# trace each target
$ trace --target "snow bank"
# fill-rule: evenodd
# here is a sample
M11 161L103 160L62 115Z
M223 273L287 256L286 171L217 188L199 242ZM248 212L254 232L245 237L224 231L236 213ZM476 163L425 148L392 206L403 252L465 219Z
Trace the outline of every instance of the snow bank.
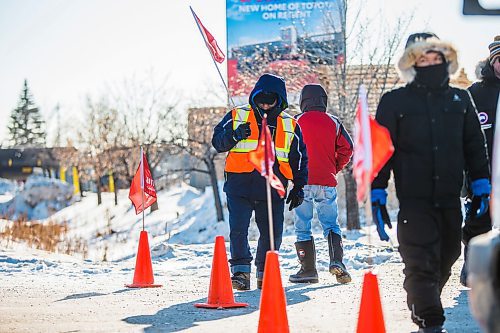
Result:
M18 189L16 182L6 179L0 178L0 204L10 201L14 196Z
M61 209L60 207L70 203L71 186L52 179L36 178L28 181L24 191L13 199L11 206L16 207L16 213L28 212L28 216L40 218L47 215L47 211L60 209L49 218L53 221L66 221L69 229L66 235L67 239L77 239L85 244L88 250L82 257L96 261L114 261L127 260L135 257L139 236L142 229L142 214L136 215L128 196L128 190L120 190L118 194L118 205L114 205L114 193L102 193L102 205L97 205L96 193L87 193L85 197L69 206ZM153 256L164 259L177 257L179 246L194 244L213 244L216 236L221 235L229 241L229 230L226 197L220 182L220 191L225 221L218 222L215 211L212 187L208 187L203 191L184 184L158 192L158 200L159 210L152 212L148 209L145 215L145 229L148 233ZM346 256L346 264L355 269L365 268L372 264L396 260L392 252L393 245L379 241L374 226L362 230L345 232L344 237L344 244L351 254ZM285 209L285 220L284 237L295 238L294 233L292 213ZM315 220L312 225L317 243L326 249L326 244L321 245L324 240L319 223ZM259 233L252 216L249 233L249 241L254 242L258 239ZM296 266L295 248L289 248L291 260L290 265ZM396 239L395 233L396 227L388 231L392 239ZM371 243L378 246L366 246ZM368 255L373 259L367 260Z
M73 193L73 186L59 180L38 176L30 176L25 183L24 188L8 201L0 204L0 214L6 218L11 220L15 220L23 218L30 220L41 220L47 218L56 212L70 205L72 201Z

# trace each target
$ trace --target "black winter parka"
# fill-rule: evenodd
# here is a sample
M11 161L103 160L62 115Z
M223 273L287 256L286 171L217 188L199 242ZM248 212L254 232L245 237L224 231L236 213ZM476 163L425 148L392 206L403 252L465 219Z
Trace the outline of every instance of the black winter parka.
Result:
M495 126L496 112L500 90L500 79L496 77L491 66L488 61L479 64L481 72L481 81L475 83L468 89L471 94L478 112L481 126L485 134L488 148L488 155L490 158L490 167L491 165L491 159L493 148L493 141L495 130Z
M377 109L376 120L389 130L395 149L394 154L372 183L372 189L387 187L391 169L393 170L397 195L400 202L406 200L422 200L432 203L435 207L450 208L460 208L460 193L463 182L463 170L468 169L472 180L490 177L484 135L481 129L477 114L467 91L447 86L442 89L432 91L415 83L411 83L406 86L389 92L383 95Z

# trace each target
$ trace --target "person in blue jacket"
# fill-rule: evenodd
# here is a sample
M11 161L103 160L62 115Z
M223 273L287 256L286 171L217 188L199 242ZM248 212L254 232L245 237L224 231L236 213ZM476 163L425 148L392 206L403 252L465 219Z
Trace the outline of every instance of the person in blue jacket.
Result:
M270 74L264 74L259 79L249 97L249 104L237 107L227 113L214 129L212 144L218 152L228 152L226 159L224 190L226 194L229 213L231 267L233 288L240 290L249 290L252 257L248 241L248 230L252 213L255 212L255 220L260 234L256 254L255 263L257 270L257 287L261 289L266 253L270 248L270 241L266 193L266 181L248 160L248 153L257 147L263 117L267 113L267 122L274 142L276 155L273 171L286 189L289 181L293 181L293 187L288 194L286 201L289 205L289 210L299 206L304 198L303 188L308 178L306 147L302 139L302 133L294 118L284 112L288 106L285 82L283 78ZM272 213L275 250L279 250L282 239L285 200L272 188Z

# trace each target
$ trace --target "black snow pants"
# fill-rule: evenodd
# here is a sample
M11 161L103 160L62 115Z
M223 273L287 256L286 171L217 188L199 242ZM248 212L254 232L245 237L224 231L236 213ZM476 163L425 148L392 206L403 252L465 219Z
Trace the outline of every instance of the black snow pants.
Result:
M255 263L258 274L264 271L266 255L270 247L270 238L268 216L267 201L261 200L253 200L246 198L228 195L227 200L229 215L230 237L230 246L231 258L229 261L232 273L241 272L251 273L251 265L252 257L248 240L248 233L252 212L255 212L255 220L260 234L257 247ZM284 217L284 198L277 200L273 200L273 227L275 251L279 250L282 240Z
M451 267L461 254L461 234L462 214L460 208L436 208L431 202L416 200L405 200L400 202L400 210L398 216L398 226L397 233L399 244L399 250L405 266L403 271L405 275L404 288L407 293L407 303L411 313L412 320L420 327L426 327L442 325L445 319L440 297L443 288L451 274Z

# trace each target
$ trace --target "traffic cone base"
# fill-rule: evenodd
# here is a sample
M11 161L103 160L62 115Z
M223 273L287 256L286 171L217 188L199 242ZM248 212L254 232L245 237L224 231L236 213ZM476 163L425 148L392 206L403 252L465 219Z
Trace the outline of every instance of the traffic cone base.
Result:
M159 284L154 284L154 279L151 260L150 251L148 240L148 236L147 232L143 230L140 235L138 250L135 267L133 283L131 284L125 284L126 287L133 288L144 288L163 287Z
M215 241L214 252L208 298L206 303L195 303L194 306L200 308L216 309L223 308L230 308L247 307L248 303L240 303L234 302L234 299L227 258L225 245L223 236L217 236Z
M244 303L232 302L234 303L230 303L222 304L224 303L219 304L199 303L195 303L194 306L198 308L216 309L233 308L248 307L248 303Z
M162 285L158 284L125 284L126 287L131 288L149 288L162 287Z
M385 325L384 321L377 278L375 274L370 271L365 274L362 289L361 301L358 320L357 333L385 333Z
M270 332L275 333L289 333L289 328L286 309L286 298L282 283L279 266L278 251L268 251L266 254L266 258L260 304L260 315L259 320L258 333L266 333Z

